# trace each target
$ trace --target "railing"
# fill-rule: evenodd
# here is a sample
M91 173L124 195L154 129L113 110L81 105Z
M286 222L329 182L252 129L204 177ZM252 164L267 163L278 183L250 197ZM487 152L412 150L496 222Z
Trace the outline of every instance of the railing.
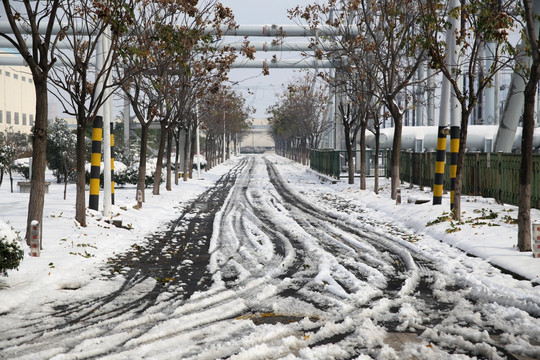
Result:
M314 170L337 179L347 175L348 170L347 157L347 152L344 150L318 150L312 149L310 152L310 167ZM372 150L366 150L366 176L371 177L375 176L375 152ZM386 152L385 150L379 153L379 176L386 176ZM360 174L360 150L354 150L353 159L355 167L355 174Z
M521 158L521 154L499 153L466 153L463 168L463 175L462 194L480 196L488 198L493 198L500 202L517 205L519 200L519 171ZM434 175L435 152L423 153L402 152L400 174L401 180L414 184L432 187ZM531 207L540 208L540 155L534 155L533 160L533 169L531 185ZM448 190L450 185L448 157L445 167L444 188ZM391 168L391 158L388 156L387 171Z

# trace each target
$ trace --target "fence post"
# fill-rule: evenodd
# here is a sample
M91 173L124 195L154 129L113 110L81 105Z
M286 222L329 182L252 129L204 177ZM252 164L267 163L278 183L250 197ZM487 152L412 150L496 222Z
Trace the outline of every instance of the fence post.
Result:
M413 158L414 152L413 154L412 149L409 153L409 167L410 175L409 173L410 181L410 187L412 190L413 186L413 180L414 182L413 172L414 168L413 163Z
M502 153L498 151L498 163L497 182L497 190L498 188L497 195L497 199L496 199L498 203L502 203L502 157Z

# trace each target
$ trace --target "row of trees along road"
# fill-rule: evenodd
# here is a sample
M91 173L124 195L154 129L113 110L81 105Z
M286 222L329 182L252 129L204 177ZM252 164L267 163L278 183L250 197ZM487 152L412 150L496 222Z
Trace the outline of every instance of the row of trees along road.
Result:
M289 16L313 30L323 24L331 29L326 35L318 35L310 39L314 51L312 56L333 61L338 67L335 76L320 74L334 90L339 100L337 106L344 129L348 154L358 132L366 126L377 135L380 122L376 119L390 117L394 126L392 153L392 198L395 199L399 181L401 138L404 111L409 110L400 105L399 98L412 98L413 87L428 80L422 71L422 66L429 66L428 77L442 75L450 84L452 95L457 103L461 128L455 186L453 217L459 220L461 215L460 204L463 164L469 118L483 91L492 85L495 74L504 67L525 68L528 82L525 92L525 109L523 117L523 134L518 225L519 250L530 251L530 177L532 162L533 107L540 66L538 50L538 31L534 25L534 13L532 0L513 1L478 0L456 1L429 0L425 1L373 0L329 0L324 3L289 9ZM520 32L525 44L525 54L532 57L532 67L518 55L510 34ZM489 57L492 65L487 70L483 64ZM491 51L487 55L484 50L489 42ZM354 179L350 170L350 183ZM349 154L349 166L352 162ZM450 48L452 42L456 47Z
M255 110L245 105L245 98L240 96L229 86L221 86L217 92L209 92L202 97L199 103L199 118L203 125L206 136L206 143L205 145L208 165L209 169L219 163L219 159L227 158L231 152L229 148L232 141L236 150L238 142L245 135L249 128L248 118Z
M322 135L328 131L330 124L325 121L328 99L326 86L309 74L296 78L284 87L276 103L267 109L272 136L274 140L277 152L304 164L308 162L310 148L318 148Z
M85 130L113 92L122 93L130 101L135 114L143 129L141 145L138 189L144 191L147 129L153 121L160 120L161 136L159 155L162 161L165 143L172 144L173 133L179 136L181 129L193 130L199 120L192 114L203 93L218 92L238 52L252 58L253 50L247 42L239 49L228 48L216 49L213 41L221 36L219 28L236 26L230 9L215 1L180 0L166 1L137 0L19 1L15 2L3 0L4 9L12 30L10 34L0 33L2 37L8 39L26 61L33 76L36 94L35 125L33 129L31 190L28 210L26 238L28 242L30 222L36 220L42 222L44 199L48 103L48 95L52 94L60 100L65 113L77 118L76 183L76 219L82 227L86 225L85 186L85 161L87 157L85 145ZM104 62L94 63L97 51L104 51ZM153 192L158 194L160 181L155 181ZM203 30L208 26L215 30L211 36ZM27 42L25 35L29 30L31 41ZM100 39L109 45L102 48ZM155 172L160 178L162 168ZM167 188L171 188L169 174ZM49 86L55 87L55 91L49 91Z

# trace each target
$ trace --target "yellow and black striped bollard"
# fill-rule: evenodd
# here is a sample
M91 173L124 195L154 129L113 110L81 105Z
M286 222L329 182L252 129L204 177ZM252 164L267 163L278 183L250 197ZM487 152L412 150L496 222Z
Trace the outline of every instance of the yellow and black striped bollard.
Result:
M102 116L96 116L93 122L92 141L91 167L90 174L90 187L89 204L89 208L97 211L99 206L100 173L101 153L101 144L103 136L103 120Z

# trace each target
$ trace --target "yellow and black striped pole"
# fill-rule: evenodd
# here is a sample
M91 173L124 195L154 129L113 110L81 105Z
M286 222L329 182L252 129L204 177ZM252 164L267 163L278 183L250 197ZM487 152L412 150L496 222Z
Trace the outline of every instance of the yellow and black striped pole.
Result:
M91 167L90 174L90 187L89 204L89 208L97 211L99 206L100 173L101 153L101 145L103 134L103 120L102 116L96 116L93 122L92 141Z
M450 161L450 210L453 211L454 207L455 183L457 168L458 156L460 136L460 126L451 126L450 131L450 152L451 156Z
M113 129L114 127L112 121L110 124L110 134L111 154L111 204L115 205L114 188L115 190L114 173L114 138Z
M435 171L433 191L433 205L438 205L442 204L443 187L445 164L446 152L447 130L447 126L438 126L437 148L436 155Z

